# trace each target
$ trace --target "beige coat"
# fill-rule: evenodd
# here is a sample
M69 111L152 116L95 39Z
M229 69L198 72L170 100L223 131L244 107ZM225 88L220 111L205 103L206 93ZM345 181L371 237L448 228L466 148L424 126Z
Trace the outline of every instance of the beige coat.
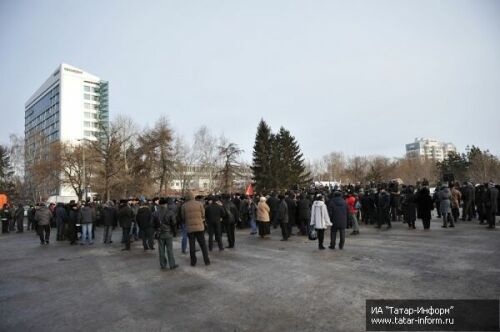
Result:
M257 221L264 222L270 222L270 209L266 202L265 201L261 201L258 203L257 210Z
M459 203L461 199L461 192L455 188L453 188L451 192L452 198L451 196L451 200L452 208L459 208Z
M193 199L192 193L189 193L186 199L186 203L183 204L181 211L181 215L186 225L188 233L199 232L204 231L205 210L203 204Z

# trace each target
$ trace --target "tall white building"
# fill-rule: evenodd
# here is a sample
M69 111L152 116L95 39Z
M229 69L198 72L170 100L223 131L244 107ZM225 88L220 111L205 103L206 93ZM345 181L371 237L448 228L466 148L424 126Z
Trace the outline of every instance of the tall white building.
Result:
M415 138L415 141L412 143L406 144L406 153L407 157L414 158L423 158L432 159L436 161L443 161L447 157L449 152L456 152L456 147L451 143L447 143L441 142L437 140L429 138Z
M90 140L96 140L99 132L103 128L107 128L109 123L108 82L102 80L98 77L75 67L63 63L59 66L32 96L25 102L25 144L26 176L30 176L29 167L37 158L41 158L48 149L50 144L57 141L75 143L80 142L85 139ZM49 186L43 194L44 196L53 195L74 195L74 191L63 186L58 188Z

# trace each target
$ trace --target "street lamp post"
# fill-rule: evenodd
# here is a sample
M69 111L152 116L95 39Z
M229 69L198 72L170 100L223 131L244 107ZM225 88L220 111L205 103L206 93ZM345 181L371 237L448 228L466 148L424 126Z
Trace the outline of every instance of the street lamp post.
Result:
M86 174L85 155L85 148L84 144L86 143L82 143L82 155L83 177L83 181L82 186L83 184L83 189L85 192L85 193L84 199L86 203L88 197L87 193L88 191L86 182ZM84 142L88 139L85 138L84 138L76 140L79 142Z

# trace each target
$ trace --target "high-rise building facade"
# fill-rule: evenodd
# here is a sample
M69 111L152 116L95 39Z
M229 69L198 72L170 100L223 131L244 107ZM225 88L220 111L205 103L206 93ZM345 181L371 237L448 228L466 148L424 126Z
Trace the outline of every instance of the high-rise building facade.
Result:
M432 159L436 161L443 161L447 157L449 152L456 152L456 147L451 143L447 143L441 142L437 140L429 138L415 138L415 141L412 143L406 144L406 153L407 157L414 158L421 158Z
M99 136L99 132L109 126L108 82L102 80L98 77L75 67L62 63L31 97L25 102L25 144L26 176L30 176L28 167L47 152L51 143L59 141L77 144L83 140L96 140ZM70 189L63 186L52 187L48 186L44 195L75 195Z

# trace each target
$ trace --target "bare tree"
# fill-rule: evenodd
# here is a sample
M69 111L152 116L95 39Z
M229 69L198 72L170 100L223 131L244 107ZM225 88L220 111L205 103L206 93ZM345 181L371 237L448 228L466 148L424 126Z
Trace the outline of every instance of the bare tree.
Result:
M194 166L195 161L195 157L192 149L182 136L176 136L173 146L173 155L174 165L173 170L175 179L180 181L181 187L181 194L183 197L187 190L191 189L190 184L194 177L194 172L190 168Z
M381 156L375 156L368 159L367 172L365 178L368 181L372 181L377 183L385 181L390 180L392 176L391 172L392 168L392 164L388 158Z
M473 146L468 153L469 162L469 166L467 172L469 178L476 183L483 183L487 182L491 180L498 180L500 164L497 158L493 155L487 150L481 151L478 147Z
M29 138L24 148L25 152L25 185L27 192L27 196L34 202L45 200L50 195L54 194L60 185L60 167L58 150L54 143L50 144L47 138L43 133L39 131L32 134Z
M90 143L86 140L82 140L80 144L72 144L63 142L55 143L52 146L53 154L59 156L59 171L61 174L61 183L72 188L79 200L83 200L84 193L86 197L90 187L90 179L92 179L94 175L95 167L97 163L96 156L90 147Z
M326 166L326 175L329 181L337 181L341 180L344 173L345 173L346 163L345 157L343 153L339 152L331 152L331 153L323 157L324 162Z
M94 187L103 194L106 200L111 200L111 190L117 185L121 178L117 175L126 175L126 155L123 154L124 146L128 145L133 136L123 134L129 129L122 127L131 125L126 121L119 119L114 121L107 127L102 127L97 141L89 141L89 146L93 151L97 162L96 175L93 180Z
M209 130L206 126L202 126L194 135L194 144L193 148L196 162L200 165L202 172L206 173L208 180L208 191L212 193L215 189L215 180L217 173L216 168L218 159L217 138L211 134Z
M368 163L366 157L358 156L353 157L349 158L345 171L346 177L348 182L355 183L362 181L366 175Z
M143 134L139 136L140 148L144 159L152 168L154 181L159 185L159 193L166 191L168 184L172 178L173 160L173 150L172 146L173 138L173 132L166 117L160 117L153 128L144 130Z
M222 187L223 192L228 193L232 192L233 181L235 177L240 174L239 169L240 164L237 159L242 154L243 150L238 148L237 144L233 143L227 143L218 146L219 154L223 163L222 169L219 171Z

